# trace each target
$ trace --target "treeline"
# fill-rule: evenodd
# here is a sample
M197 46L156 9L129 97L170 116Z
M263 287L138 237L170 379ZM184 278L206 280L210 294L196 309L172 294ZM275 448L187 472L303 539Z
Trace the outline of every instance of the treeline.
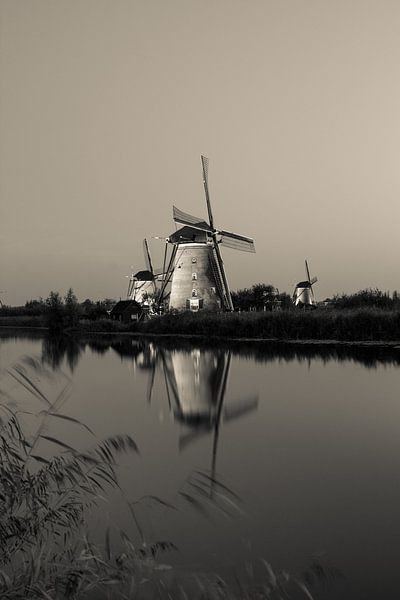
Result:
M400 296L399 292L395 291L391 293L382 291L377 288L374 289L370 288L368 289L361 290L353 294L347 294L335 295L332 300L327 299L327 302L331 303L335 308L340 309L376 308L387 310L400 310Z
M16 307L4 306L0 308L0 317L5 317L10 324L14 324L11 318L23 319L23 325L29 325L29 319L36 324L42 325L48 327L53 330L63 330L70 327L74 327L81 320L88 320L92 321L107 318L109 312L116 301L112 299L106 299L98 301L94 301L87 299L80 303L71 287L64 296L55 291L51 291L46 299L41 298L27 301L25 305Z
M249 311L253 310L257 311L270 310L275 306L279 305L282 309L291 307L291 297L286 293L280 293L272 284L258 283L250 287L231 292L234 309L238 311Z
M284 293L280 293L272 284L257 283L251 287L238 290L232 293L232 299L235 310L242 311L259 311L271 309L279 305L281 309L289 309L294 308L290 294ZM392 292L382 291L377 288L369 288L350 294L336 294L332 298L328 298L318 304L322 306L334 308L339 310L344 309L376 308L386 310L400 310L400 293L396 291Z

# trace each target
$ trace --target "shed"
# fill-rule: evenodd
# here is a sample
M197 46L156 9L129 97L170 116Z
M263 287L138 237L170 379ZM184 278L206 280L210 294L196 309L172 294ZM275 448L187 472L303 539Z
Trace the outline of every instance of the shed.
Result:
M137 302L133 300L120 300L112 309L110 313L110 319L126 323L134 321L138 321L142 319L144 313L141 305Z

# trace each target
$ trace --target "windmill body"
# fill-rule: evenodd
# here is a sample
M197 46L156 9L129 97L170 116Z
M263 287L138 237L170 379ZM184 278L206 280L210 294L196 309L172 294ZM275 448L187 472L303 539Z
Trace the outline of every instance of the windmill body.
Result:
M203 179L209 222L186 213L173 206L173 217L175 222L184 226L168 237L168 243L172 244L173 248L161 295L170 280L171 286L169 301L169 310L189 310L195 312L204 309L215 311L222 310L233 310L231 295L219 246L224 246L239 250L250 252L255 252L253 239L223 230L215 228L212 213L208 187L208 160L202 155Z
M169 307L173 309L197 311L204 308L211 310L220 310L223 305L220 277L217 281L218 270L213 251L212 245L202 242L188 242L178 244L172 280Z
M312 305L314 304L312 292L312 289L308 281L302 281L297 284L295 290L294 294L294 298L293 298L295 306L304 305Z

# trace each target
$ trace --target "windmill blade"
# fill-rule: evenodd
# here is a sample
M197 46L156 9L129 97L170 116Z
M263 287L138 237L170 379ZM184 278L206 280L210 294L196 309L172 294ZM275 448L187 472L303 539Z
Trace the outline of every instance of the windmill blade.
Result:
M147 270L151 272L154 276L154 272L150 254L148 245L146 237L143 241L143 247L145 262Z
M186 433L181 435L179 439L179 451L183 451L189 444L209 434L214 430L208 425L201 425Z
M251 238L234 233L223 230L219 230L218 232L221 236L221 244L226 247L242 251L255 253L255 249L254 240Z
M310 285L312 286L314 284L318 281L317 277L313 277L310 281Z
M180 223L185 225L189 225L197 229L205 231L211 231L210 226L202 219L189 214L179 209L175 206L173 206L173 218L175 222Z
M154 386L156 368L156 364L155 363L152 365L152 369L150 378L148 382L147 393L147 398L148 404L151 404L153 388Z
M172 250L169 262L167 268L165 272L164 280L160 291L160 295L158 304L159 308L164 300L165 300L166 296L165 294L166 288L172 276L174 269L174 264L178 246L174 244L172 247Z
M213 236L214 244L214 255L216 260L216 264L218 271L218 276L217 280L220 279L222 286L222 300L224 304L224 308L227 310L232 311L234 310L233 304L227 279L221 254L219 249L219 245L216 239L216 235Z
M214 230L213 218L209 194L208 183L208 158L202 155L201 157L203 172L203 182L205 193L207 207L209 219L210 227Z
M224 421L230 421L238 418L257 409L258 407L258 396L247 398L239 401L234 405L225 407L224 412Z
M307 260L305 260L305 264L307 277L307 279L310 283L310 274Z
M164 254L163 263L162 272L165 279L166 273L165 269L166 267L167 250L168 248L168 240L166 240Z
M134 281L132 276L129 277L128 286L127 295L127 299L131 299L130 298L132 294L133 290ZM128 277L127 275L126 277Z

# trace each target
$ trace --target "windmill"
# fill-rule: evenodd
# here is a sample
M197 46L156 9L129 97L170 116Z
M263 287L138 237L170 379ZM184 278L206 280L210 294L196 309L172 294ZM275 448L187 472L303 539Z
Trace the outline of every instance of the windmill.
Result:
M305 266L306 270L307 280L299 282L296 286L293 295L293 302L295 306L304 307L315 307L316 302L313 289L313 285L318 281L316 276L311 279L308 264L306 259L305 262Z
M175 222L183 226L166 239L166 243L172 245L172 250L168 264L164 270L165 275L163 284L161 288L160 303L164 301L167 284L171 283L169 302L169 309L197 311L202 308L232 311L233 307L229 286L220 250L220 245L239 250L250 252L255 252L253 239L215 227L211 206L208 183L208 159L201 155L205 196L209 222L186 213L173 206L173 218Z
M143 249L146 269L133 273L133 270L130 276L126 276L129 280L128 284L127 297L128 300L134 300L140 304L145 304L148 295L156 293L156 282L161 275L160 273L155 274L153 267L148 245L146 238L143 241Z

